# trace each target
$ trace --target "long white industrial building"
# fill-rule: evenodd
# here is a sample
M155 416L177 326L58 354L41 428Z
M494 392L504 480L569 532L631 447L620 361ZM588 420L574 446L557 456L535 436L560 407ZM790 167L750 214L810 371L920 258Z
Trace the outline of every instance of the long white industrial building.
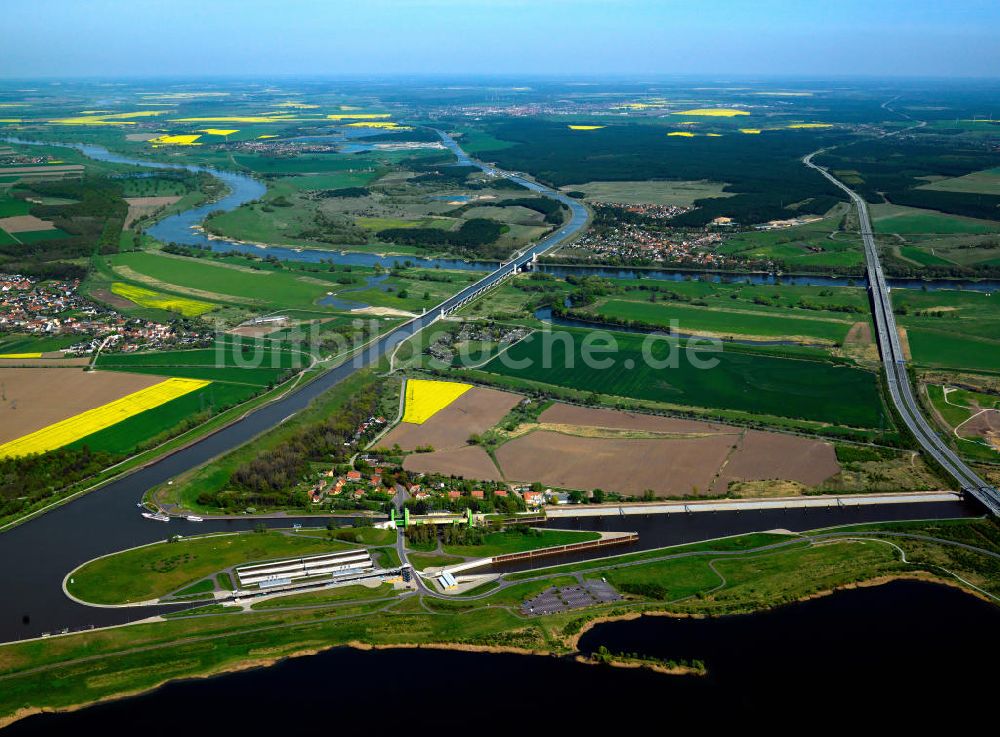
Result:
M318 555L239 567L235 569L241 587L257 585L263 588L290 582L297 579L329 575L347 571L359 571L374 568L370 553L366 550L351 550L342 552Z

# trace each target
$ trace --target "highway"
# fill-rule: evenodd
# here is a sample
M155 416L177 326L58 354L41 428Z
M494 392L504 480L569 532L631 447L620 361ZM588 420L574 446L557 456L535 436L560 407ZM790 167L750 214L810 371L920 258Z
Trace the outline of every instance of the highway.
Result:
M832 183L848 194L858 212L859 228L864 246L867 274L879 349L884 367L889 393L896 408L907 427L927 454L935 460L957 483L963 492L977 499L994 515L1000 516L1000 493L966 465L933 429L921 412L910 381L891 302L891 297L877 251L867 205L864 199L824 168L813 162L813 157L823 151L822 149L803 157L804 164L818 171Z

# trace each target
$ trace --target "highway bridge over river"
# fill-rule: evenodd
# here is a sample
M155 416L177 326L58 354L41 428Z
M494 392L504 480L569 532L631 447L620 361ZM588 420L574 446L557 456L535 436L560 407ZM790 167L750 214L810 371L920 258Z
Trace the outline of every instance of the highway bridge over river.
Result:
M821 150L812 153L803 158L803 163L818 171L832 183L849 195L858 212L860 232L863 240L870 297L875 321L878 345L885 370L887 384L892 401L907 427L926 453L954 478L962 490L982 503L993 515L1000 516L1000 493L977 474L949 447L931 426L921 412L908 374L906 361L900 342L889 290L878 255L866 200L812 160Z

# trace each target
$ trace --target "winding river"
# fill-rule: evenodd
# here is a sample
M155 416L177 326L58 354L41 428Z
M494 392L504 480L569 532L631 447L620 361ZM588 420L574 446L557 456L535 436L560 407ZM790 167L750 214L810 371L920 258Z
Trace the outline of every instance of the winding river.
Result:
M455 152L460 164L478 166L566 204L571 212L570 222L511 262L453 296L433 310L402 325L377 340L359 356L331 370L310 383L254 411L217 432L49 512L0 535L0 641L23 639L68 629L117 624L157 614L158 608L97 609L78 605L64 596L61 586L65 574L89 559L126 548L163 539L169 534L189 534L250 529L261 521L272 526L288 526L288 521L251 519L211 520L199 524L176 519L167 525L141 518L135 506L145 491L248 441L303 409L317 396L434 321L442 309L451 309L478 290L495 282L532 256L557 246L585 225L588 213L580 203L523 177L502 172L470 159L452 139L442 134L442 141ZM842 508L789 515L778 512L724 512L701 516L696 526L661 526L655 518L644 523L650 540L679 542L777 527L802 529L864 521L964 516L975 511L961 504L924 504ZM206 244L217 250L228 250L233 246L207 239L191 227L213 210L230 209L261 196L265 186L250 177L207 167L188 166L189 171L205 171L224 180L231 190L222 200L166 218L150 231L162 240ZM169 166L122 157L98 146L74 145L86 155L105 161L158 168ZM337 257L325 251L301 252L289 249L268 249L281 258ZM666 537L655 537L654 528L671 529ZM360 259L376 258L366 254L356 254Z
M167 164L128 157L94 144L58 144L7 137L0 140L25 145L61 145L75 148L90 158L105 162L157 169L179 169L210 174L227 184L229 193L220 200L165 217L146 231L162 242L196 246L219 252L233 251L259 256L263 253L284 260L312 263L323 262L365 267L384 266L407 261L419 267L490 272L497 267L497 262L370 253L356 251L303 248L253 244L214 236L208 237L199 226L211 212L233 210L264 195L267 186L249 175L205 166ZM683 281L693 279L706 279L717 282L723 281L827 287L867 286L866 277L834 277L819 275L777 275L764 273L737 274L681 269L539 264L537 270L560 277L589 275L620 279L649 279L657 281ZM894 288L938 290L957 289L987 292L1000 291L1000 280L915 279L891 278L887 281ZM456 154L458 166L481 166L463 151L453 139L443 136L443 142ZM531 181L521 180L529 188L575 204L562 194ZM324 137L305 137L300 140L318 140Z

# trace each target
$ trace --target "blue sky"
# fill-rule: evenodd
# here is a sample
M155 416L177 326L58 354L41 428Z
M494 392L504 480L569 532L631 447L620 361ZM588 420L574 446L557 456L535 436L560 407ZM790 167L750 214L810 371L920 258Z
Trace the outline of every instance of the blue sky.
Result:
M295 75L449 74L574 75L947 76L1000 77L1000 2L987 0L711 0L195 0L1 0L0 77Z

